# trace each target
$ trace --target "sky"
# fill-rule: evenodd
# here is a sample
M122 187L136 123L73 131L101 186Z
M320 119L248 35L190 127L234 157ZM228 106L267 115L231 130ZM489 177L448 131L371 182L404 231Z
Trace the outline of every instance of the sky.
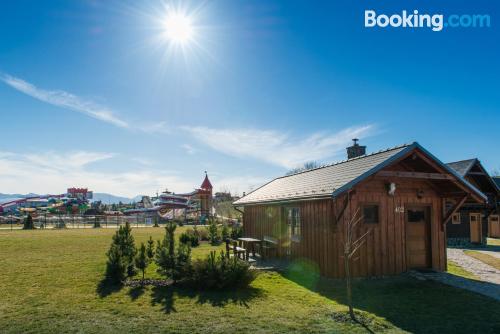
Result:
M500 34L499 29L500 5L493 1L344 1L229 1L116 1L112 0L38 1L17 0L3 3L0 17L0 193L62 193L70 186L87 187L94 191L132 197L164 190L185 192L200 186L206 170L216 190L248 191L308 161L329 163L345 159L345 148L355 136L371 152L405 143L416 141L445 162L477 157L489 171L500 168L499 134L500 130ZM490 28L457 28L434 32L428 29L364 28L364 10L392 14L403 10L449 14L490 14ZM173 13L180 13L190 19L193 37L184 43L176 43L166 34L165 21Z

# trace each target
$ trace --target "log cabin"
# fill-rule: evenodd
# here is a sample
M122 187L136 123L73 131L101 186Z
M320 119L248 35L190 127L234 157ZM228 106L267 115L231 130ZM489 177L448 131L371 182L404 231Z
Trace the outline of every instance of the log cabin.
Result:
M262 240L274 240L277 246L273 256L295 259L301 258L314 263L324 277L344 278L343 247L345 227L357 211L363 219L356 232L359 236L369 231L364 243L358 252L358 259L354 261L351 269L355 277L395 275L414 268L430 269L440 271L447 270L446 248L446 227L452 216L466 201L484 203L487 199L477 188L417 143L408 144L366 155L364 146L359 145L355 140L354 145L347 148L348 160L277 178L249 193L232 204L243 212L243 225L244 235ZM446 200L455 200L454 205L446 211Z
M475 202L466 201L460 209L452 217L447 230L447 241L449 246L466 246L470 244L486 244L486 236L500 238L500 228L498 202L500 199L500 190L498 186L477 158L448 163L446 164L487 196L487 200L483 205ZM452 205L451 201L448 205Z

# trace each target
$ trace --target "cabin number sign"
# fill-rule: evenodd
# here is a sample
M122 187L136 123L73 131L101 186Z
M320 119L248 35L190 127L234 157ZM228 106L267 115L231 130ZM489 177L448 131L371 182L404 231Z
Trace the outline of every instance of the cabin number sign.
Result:
M405 206L396 206L395 208L395 212L398 213L403 213L405 212L404 207Z

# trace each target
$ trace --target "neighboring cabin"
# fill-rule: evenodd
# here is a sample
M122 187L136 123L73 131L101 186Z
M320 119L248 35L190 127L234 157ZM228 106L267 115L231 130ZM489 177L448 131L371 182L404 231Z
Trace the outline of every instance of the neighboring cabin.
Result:
M453 215L447 231L448 244L453 245L466 245L470 243L477 244L485 244L487 236L500 238L500 227L498 205L500 198L500 189L484 168L478 159L470 159L446 164L453 169L461 176L480 190L483 194L487 196L487 202L480 204L476 202L466 201L459 211Z
M466 201L482 203L487 199L481 192L417 143L401 146L365 156L365 147L356 143L348 149L348 160L334 164L275 179L234 202L235 206L243 208L243 226L245 236L277 241L277 255L281 257L304 258L316 263L322 275L330 277L344 277L343 252L344 226L359 208L364 217L359 229L359 234L372 230L359 252L359 260L354 262L353 271L354 276L376 276L398 274L412 268L430 268L442 271L446 270L446 224L461 205ZM446 200L455 200L456 204L445 213L444 209Z

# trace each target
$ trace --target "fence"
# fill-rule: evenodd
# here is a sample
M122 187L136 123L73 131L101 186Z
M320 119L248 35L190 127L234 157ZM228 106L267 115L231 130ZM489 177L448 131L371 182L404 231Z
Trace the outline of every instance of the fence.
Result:
M58 228L92 228L96 227L109 228L116 228L129 222L130 225L138 227L151 227L156 223L160 224L165 222L164 220L158 217L154 217L141 215L121 216L99 215L88 216L84 215L39 215L33 218L34 227L43 229ZM25 217L14 217L0 217L0 228L5 229L17 229L22 228Z

